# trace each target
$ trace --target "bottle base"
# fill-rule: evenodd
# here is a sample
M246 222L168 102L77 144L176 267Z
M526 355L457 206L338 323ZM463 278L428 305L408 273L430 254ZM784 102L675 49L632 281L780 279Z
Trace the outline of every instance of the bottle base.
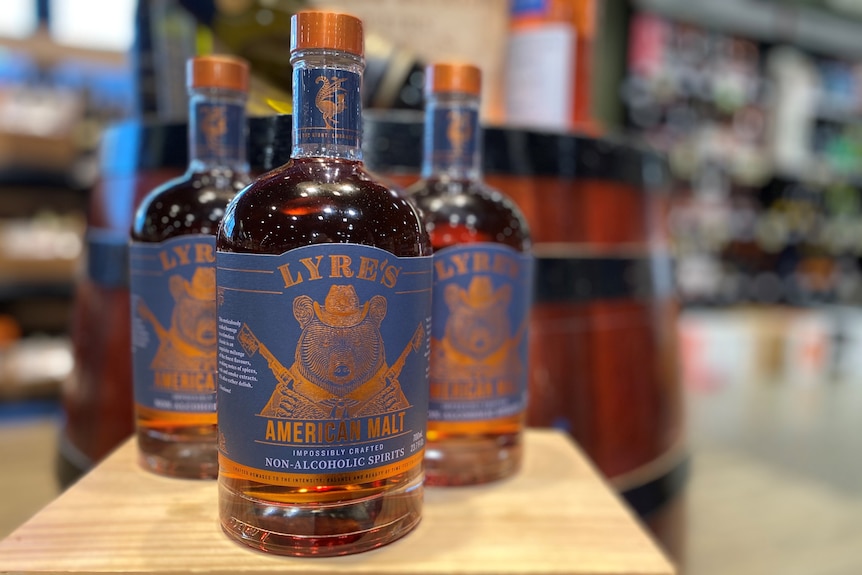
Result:
M283 503L256 498L236 491L219 481L220 518L222 529L229 537L243 544L264 552L281 555L309 557L316 556L321 557L354 554L380 547L399 539L414 529L420 521L423 498L423 484L421 476L397 490L353 500L322 503Z
M426 444L425 459L425 471L426 475L425 486L463 486L481 484L501 480L516 473L520 467L522 456L522 437L519 433L493 436L467 437L448 437L443 441L438 442L430 441Z
M191 436L168 434L151 430L141 430L137 432L138 446L138 462L145 470L164 476L189 479L216 479L218 475L218 450L214 436L195 435Z

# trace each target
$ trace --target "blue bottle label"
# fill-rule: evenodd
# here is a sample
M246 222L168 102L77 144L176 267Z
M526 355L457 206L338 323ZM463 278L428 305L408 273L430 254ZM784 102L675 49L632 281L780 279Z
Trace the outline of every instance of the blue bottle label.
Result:
M431 124L428 134L431 138L428 146L432 155L431 160L434 166L439 169L457 168L468 169L472 167L478 141L477 134L479 127L479 116L477 110L464 107L439 107L434 109L430 116Z
M505 245L490 243L476 243L443 248L434 254L434 287L429 415L429 422L472 422L492 420L519 414L525 409L527 390L527 330L532 278L532 257Z
M432 257L400 258L378 248L349 244L327 244L302 247L277 256L217 252L218 350L218 403L220 464L225 471L247 479L283 485L308 485L361 483L392 477L421 463L427 419Z
M245 127L245 111L242 105L204 101L196 104L193 108L195 127L194 133L195 143L195 152L198 159L205 161L216 161L226 158L231 159L244 157L244 151L239 149L240 145L244 143L243 131Z
M216 397L215 238L209 235L187 235L157 243L130 242L129 251L129 265L134 397L138 409L197 414L214 414Z
M301 89L297 90L294 109L298 131L294 145L317 144L359 147L361 142L361 78L359 74L344 70L328 68L300 68L294 70L294 82L299 82Z

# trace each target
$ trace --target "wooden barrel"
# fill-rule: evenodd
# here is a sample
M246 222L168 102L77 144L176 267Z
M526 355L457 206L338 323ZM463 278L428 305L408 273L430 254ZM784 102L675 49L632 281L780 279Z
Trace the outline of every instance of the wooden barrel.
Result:
M684 545L683 498L688 462L684 439L682 398L677 355L678 300L674 287L666 220L668 206L667 169L662 157L622 142L571 134L558 134L506 128L486 128L483 139L485 176L488 183L510 196L526 214L535 244L536 270L530 329L528 426L566 429L654 532L672 556L681 560ZM365 128L366 160L370 168L405 186L418 178L423 127L421 115L406 112L397 114L368 115Z
M74 361L71 377L62 388L61 399L64 420L58 447L56 474L61 485L69 485L133 433L134 429L129 296L127 270L127 245L134 211L145 195L159 184L184 172L188 161L188 139L186 123L155 123L130 120L114 124L104 132L100 146L100 171L98 181L89 194L85 262L75 282L72 319L70 328ZM288 160L290 149L290 115L248 119L248 158L253 173L261 173Z

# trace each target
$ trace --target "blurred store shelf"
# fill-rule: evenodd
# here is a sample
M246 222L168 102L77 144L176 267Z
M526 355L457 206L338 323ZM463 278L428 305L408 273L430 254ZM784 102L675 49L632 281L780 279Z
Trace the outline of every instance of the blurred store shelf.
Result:
M79 214L65 215L43 213L31 218L0 218L0 403L37 399L57 399L63 381L69 377L73 363L70 337L68 331L71 318L71 298L82 251L83 217Z
M667 154L674 182L670 211L671 234L677 262L676 280L684 304L700 306L777 305L781 306L862 305L862 123L862 20L835 13L824 3L736 0L729 2L638 0L629 22L627 67L620 93L628 134ZM856 30L846 43L857 47L847 51L827 50L792 34L811 35L810 27L838 42L844 29ZM822 18L841 26L815 28ZM756 29L758 20L776 30ZM722 18L706 18L715 11Z
M19 342L24 343L30 338L61 337L67 334L71 318L71 307L74 282L81 260L84 226L83 215L75 212L63 215L50 212L42 212L30 217L0 218L0 313L6 322L14 322Z
M724 0L717 2L710 0L633 0L636 6L695 24L706 25L726 33L743 35L767 42L780 42L802 46L807 49L840 56L855 57L862 56L862 11L854 0Z
M11 284L69 284L74 277L83 249L83 237L85 226L83 214L75 213L64 215L47 213L28 218L14 218L0 219L0 293L4 286Z
M59 396L61 386L70 376L73 365L71 342L67 336L45 337L25 338L0 348L0 403L10 403L35 400L43 400L56 401Z
M40 28L32 35L24 38L0 37L0 48L25 54L41 65L48 66L72 59L95 62L118 67L124 65L128 59L126 53L116 50L99 49L72 45L58 42L52 36L48 30Z

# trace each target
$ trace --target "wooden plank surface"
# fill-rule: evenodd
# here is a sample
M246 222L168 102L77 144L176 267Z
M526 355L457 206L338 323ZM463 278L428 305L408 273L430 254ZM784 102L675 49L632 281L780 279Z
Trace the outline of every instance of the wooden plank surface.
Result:
M28 416L18 419L13 416L0 417L0 449L5 465L0 474L0 539L6 537L43 507L57 497L61 490L55 477L55 471L59 426L55 416L47 415Z
M293 558L268 555L237 544L222 533L217 520L216 482L169 479L143 471L136 463L136 446L131 440L0 543L0 573L88 573L229 574L244 573L385 574L428 575L583 574L668 575L676 573L671 563L566 435L552 430L529 430L526 435L524 468L514 477L494 484L461 488L427 488L422 522L412 533L385 547L360 554L333 558Z

